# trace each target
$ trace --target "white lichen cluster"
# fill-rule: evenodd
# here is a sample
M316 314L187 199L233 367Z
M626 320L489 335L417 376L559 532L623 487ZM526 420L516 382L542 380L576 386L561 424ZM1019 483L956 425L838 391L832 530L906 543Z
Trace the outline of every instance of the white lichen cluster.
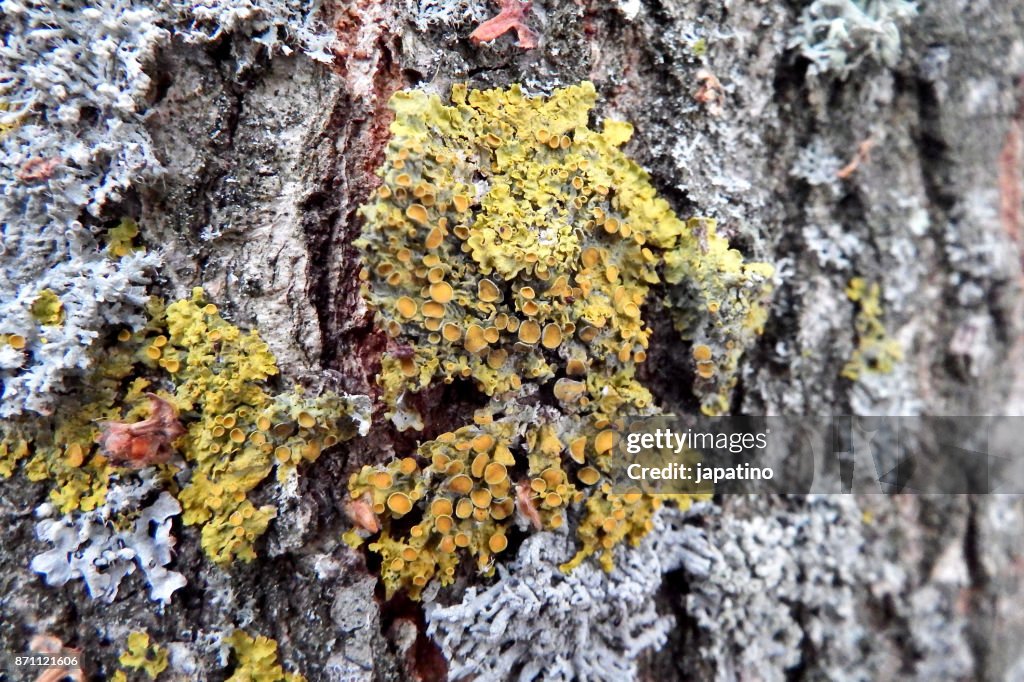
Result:
M798 49L801 55L811 61L811 74L833 73L843 80L865 60L873 60L885 66L894 66L901 54L900 29L917 14L917 3L905 0L814 0L801 13L798 24L791 37L788 47Z
M478 24L493 15L496 11L497 3L477 2L470 0L407 0L406 11L416 29L422 32L426 32L432 29L443 28L463 27Z
M862 615L857 613L859 584L870 581L875 570L865 557L864 540L860 532L860 513L852 498L839 496L808 497L805 510L741 517L733 512L720 516L710 546L712 567L705 577L691 581L691 593L687 596L686 609L703 632L700 657L716 663L718 679L758 679L768 681L787 679L787 671L799 665L813 665L812 677L819 675L824 679L849 679L846 670L865 669L861 648L867 633ZM880 589L887 581L877 579ZM819 652L807 658L807 651Z
M149 585L151 599L165 604L169 602L174 592L187 584L184 575L165 568L171 561L175 538L171 535L172 517L181 513L181 506L171 494L162 491L150 506L141 506L161 485L152 475L135 482L119 482L110 486L105 504L92 511L66 515L60 518L44 518L36 524L36 536L53 547L33 558L31 569L41 574L50 586L61 586L72 580L83 580L91 598L112 602L116 597L122 579L140 569ZM37 515L46 517L53 512L52 507L47 504L37 510ZM123 520L126 516L135 518L127 525Z
M160 257L138 251L112 253L104 246L105 226L117 221L134 191L154 184L162 171L143 121L156 90L148 72L161 51L170 47L176 35L188 42L212 41L231 31L245 31L272 51L287 52L292 42L316 59L327 60L331 36L314 31L308 4L292 0L269 0L260 3L103 0L81 7L53 0L30 2L3 0L0 4L5 36L0 46L0 165L0 224L4 229L0 254L0 419L30 411L48 415L66 378L82 374L90 365L90 347L113 325L141 325L140 307L147 301L146 285ZM32 308L48 296L56 296L59 314L41 320Z
M164 13L180 17L174 32L189 43L201 43L215 42L230 34L248 35L256 43L265 46L270 54L291 55L297 47L307 56L319 62L330 64L335 59L332 51L337 39L327 28L320 16L321 0L175 0L170 2L164 0Z
M838 175L843 165L842 161L832 152L827 142L821 136L816 136L809 144L801 148L790 170L790 175L804 181L812 187L821 187L828 191L831 198L839 195L840 179Z
M71 9L58 2L25 3L8 0L1 4L7 31L0 53L0 98L5 108L1 122L12 127L0 140L0 162L8 171L0 175L0 220L4 231L0 259L0 333L23 338L25 343L0 344L0 380L4 383L0 417L8 417L26 410L48 413L64 378L89 366L88 349L105 325L142 323L138 308L145 302L146 269L158 263L153 255L130 254L119 260L105 254L94 231L82 224L100 218L110 206L116 206L135 183L149 181L159 167L140 119L151 83L143 68L169 34L155 24L156 14L142 5L104 2L87 9ZM44 325L31 314L33 305L47 289L60 299L63 321Z
M664 507L655 518L656 527L637 548L618 548L614 572L606 573L594 562L587 562L567 574L557 568L575 553L571 537L551 532L533 534L524 542L514 563L498 566L500 577L491 587L468 587L460 603L446 606L427 604L428 633L439 643L448 661L451 680L606 680L618 682L637 678L636 658L642 653L663 646L675 624L674 616L657 612L654 598L665 573L684 567L692 575L706 575L709 569L708 548L699 528L684 523L684 513Z

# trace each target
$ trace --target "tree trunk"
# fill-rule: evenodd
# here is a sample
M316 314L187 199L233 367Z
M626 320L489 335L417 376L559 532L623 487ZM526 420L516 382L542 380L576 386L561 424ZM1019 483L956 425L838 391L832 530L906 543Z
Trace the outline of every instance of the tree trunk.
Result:
M144 244L164 255L149 291L174 301L200 285L232 324L261 332L288 382L376 396L375 378L385 341L360 295L357 210L376 188L390 121L389 96L406 87L426 88L445 97L455 82L482 89L519 83L532 94L591 80L599 91L595 115L633 122L636 133L626 147L679 216L709 216L749 259L773 263L777 273L765 332L744 356L731 410L738 414L825 415L1009 415L1024 412L1021 330L1024 177L1024 13L1016 2L934 0L912 11L898 0L790 2L780 0L536 2L524 19L540 39L537 49L518 48L513 34L476 45L467 36L499 9L485 1L326 0L311 16L281 0L258 0L255 17L242 18L213 2L222 31L198 34L196 9L158 4L153 22L172 30L142 62L150 80L141 128L163 171L135 179L103 215L136 214ZM660 566L661 584L643 597L668 622L663 641L648 647L639 632L572 645L614 658L639 679L1024 679L1022 584L1024 505L1019 495L852 495L726 495L668 522L687 553ZM237 664L220 639L236 627L275 639L283 666L314 680L442 679L460 665L443 654L501 658L495 642L518 648L507 676L556 669L530 643L561 627L548 606L508 625L504 638L451 624L470 582L417 601L384 598L372 557L343 544L347 477L360 466L411 452L416 436L391 429L379 408L369 435L332 448L301 473L299 494L282 503L254 562L215 568L203 555L195 527L176 527L174 569L189 580L165 608L154 605L140 576L127 577L114 602L90 601L80 581L49 588L28 565L47 546L35 537L33 513L50 489L17 475L0 483L0 650L26 653L33 634L48 633L83 651L90 673L103 680L117 670L128 632L142 631L172 653L166 679L226 679ZM858 310L845 291L855 277L880 287L885 334L903 350L890 371L843 372L858 346ZM692 411L687 349L671 329L656 325L645 381L666 412ZM437 408L435 431L465 422L467 403ZM302 28L337 36L326 53L317 53ZM8 26L24 19L11 8ZM11 679L34 679L22 668Z

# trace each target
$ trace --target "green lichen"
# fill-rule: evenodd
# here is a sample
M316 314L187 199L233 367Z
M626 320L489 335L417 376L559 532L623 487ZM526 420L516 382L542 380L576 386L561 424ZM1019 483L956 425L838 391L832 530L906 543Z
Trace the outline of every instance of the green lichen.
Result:
M138 673L144 673L150 679L154 679L167 668L169 658L167 649L157 644L151 644L149 635L141 630L129 634L127 641L127 648L118 659L121 665ZM124 672L118 671L123 676Z
M904 359L900 341L889 337L883 322L883 313L881 307L881 288L877 282L869 284L861 277L855 277L849 282L845 292L849 300L857 304L860 309L854 322L857 336L857 346L841 371L841 376L854 381L858 380L866 373L888 374L892 372L895 365Z
M278 661L278 642L261 635L254 637L239 629L224 639L230 646L237 661L233 672L226 682L305 682L305 677L296 673L286 673Z
M13 420L0 426L0 474L10 475L20 459L30 481L53 480L51 499L64 512L93 509L105 500L108 479L116 469L96 444L101 421L134 422L149 416L148 391L175 405L187 432L172 445L182 454L189 472L188 482L178 489L174 462L160 466L166 485L178 494L186 525L200 525L203 550L217 563L255 558L254 544L277 512L272 505L255 506L248 496L276 470L279 483L295 475L298 465L316 460L323 449L356 435L356 421L365 407L356 399L332 393L307 397L299 388L278 393L271 380L279 373L273 354L255 331L246 333L224 319L198 288L190 298L165 306L155 299L148 308L149 321L141 330L122 329L103 349L89 378L62 411L49 420Z
M378 381L391 416L399 428L423 424L409 396L434 384L467 380L493 401L473 423L420 445L415 455L381 467L364 467L349 483L354 502L380 518L381 535L369 548L382 554L384 581L390 593L403 587L415 596L433 576L450 583L461 555L475 556L479 571L490 572L515 515L516 498L542 528L557 528L578 512L581 549L567 569L596 553L609 568L615 543L637 539L648 530L657 501L646 495L613 495L608 480L612 445L623 419L657 414L650 392L635 377L645 359L652 331L642 316L655 286L676 293L669 306L683 306L676 322L688 340L721 345L714 371L698 377L694 387L708 413L724 412L740 355L763 324L770 265L745 263L708 220L681 221L654 190L645 171L618 150L633 134L629 123L607 120L600 132L587 127L596 96L593 84L583 83L543 97L527 97L517 85L505 90L473 91L455 85L449 105L422 91L399 92L390 101L396 116L376 198L361 210L367 224L357 245L363 255L363 294L398 351L385 353ZM423 520L412 525L400 522L408 513Z

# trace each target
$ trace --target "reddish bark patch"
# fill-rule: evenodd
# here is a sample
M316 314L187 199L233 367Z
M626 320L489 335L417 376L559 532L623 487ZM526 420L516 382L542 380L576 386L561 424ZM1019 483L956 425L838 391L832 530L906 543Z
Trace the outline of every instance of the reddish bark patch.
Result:
M59 157L48 158L34 157L25 162L16 174L19 180L26 182L35 182L49 179L63 160Z
M1010 124L999 158L1000 219L1004 230L1015 242L1019 243L1022 221L1021 206L1024 195L1022 188L1022 180L1024 174L1024 133L1020 120L1013 120Z
M357 210L380 184L375 172L382 163L393 115L387 105L391 95L405 85L397 59L400 44L394 6L374 0L356 0L350 3L334 2L325 7L325 19L334 27L337 39L333 69L344 82L344 94L338 100L323 134L323 144L331 149L333 165L324 179L323 190L315 199L318 208L330 209L329 224L319 221L308 229L310 251L313 257L313 297L318 311L324 346L322 363L343 377L345 391L372 394L386 338L373 327L373 316L360 298L359 257L352 244L362 228Z
M421 602L412 601L405 593L400 593L381 604L381 622L382 628L403 658L406 666L406 671L410 678L422 682L441 682L447 679L448 673L447 661L436 643L426 636L426 622Z
M1017 246L1021 263L1024 267L1024 246L1021 242L1021 233L1024 222L1022 207L1024 203L1024 76L1018 83L1019 98L1017 111L1010 122L998 160L998 183L1000 199L1000 219L1003 230Z

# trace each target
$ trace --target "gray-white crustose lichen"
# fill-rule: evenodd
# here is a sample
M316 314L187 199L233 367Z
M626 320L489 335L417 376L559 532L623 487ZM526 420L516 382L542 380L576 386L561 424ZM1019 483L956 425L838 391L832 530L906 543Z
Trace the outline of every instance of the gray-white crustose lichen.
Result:
M0 164L10 171L0 175L0 222L4 225L0 259L0 417L10 417L27 411L50 414L67 377L82 377L92 362L91 349L106 329L120 325L138 328L152 270L161 262L157 254L138 251L117 255L106 248L106 225L120 218L119 209L135 190L153 185L163 170L143 121L156 89L150 74L158 54L176 39L194 43L212 42L231 32L245 32L272 53L303 49L311 58L329 62L332 35L319 30L306 3L283 0L262 3L213 1L200 3L103 0L81 9L54 0L33 3L5 0L0 5L6 35L0 47ZM33 311L46 296L55 296L57 314L43 320Z
M701 529L685 523L688 513L663 507L654 518L655 529L636 548L618 548L614 571L607 573L591 561L566 574L557 566L573 556L573 540L564 533L548 532L531 535L522 545L514 562L499 566L499 580L490 586L468 588L458 603L446 606L436 603L427 603L428 632L437 640L449 661L451 680L599 680L616 681L636 679L639 655L661 647L676 624L673 616L658 612L654 598L664 574L684 567L690 575L706 577L711 567L711 550Z

